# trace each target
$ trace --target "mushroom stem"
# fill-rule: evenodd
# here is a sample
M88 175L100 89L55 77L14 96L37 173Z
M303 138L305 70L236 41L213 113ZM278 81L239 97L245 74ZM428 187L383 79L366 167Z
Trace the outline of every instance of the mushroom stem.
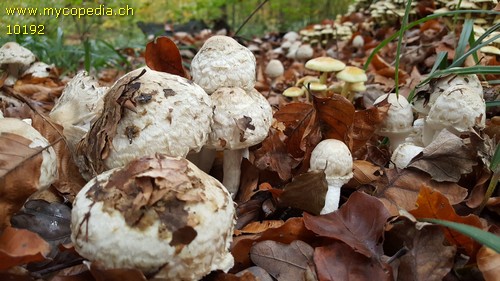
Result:
M321 84L325 84L326 85L327 80L328 76L328 72L320 72L320 82Z
M341 188L344 184L345 183L345 179L339 178L327 178L328 188L325 198L325 203L323 208L320 213L321 214L325 214L330 213L337 210L339 206Z
M386 133L387 138L388 137L390 144L391 151L393 151L400 145L404 143L405 143L407 137L409 136L410 132L402 132L400 133Z
M223 158L223 184L227 189L234 199L237 194L240 182L241 168L240 170L243 155L246 149L236 149L234 150L225 150Z
M352 98L350 94L351 90L350 89L351 83L347 82L346 81L342 88L341 94L342 96L348 98L352 103Z

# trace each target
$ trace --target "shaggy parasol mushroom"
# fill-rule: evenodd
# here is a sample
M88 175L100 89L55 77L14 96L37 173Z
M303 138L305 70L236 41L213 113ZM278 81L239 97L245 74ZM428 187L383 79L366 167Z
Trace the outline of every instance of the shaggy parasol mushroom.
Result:
M413 130L412 124L413 122L413 116L412 107L404 96L393 93L391 94L385 94L376 99L374 103L376 105L385 100L390 104L390 107L380 129L379 129L377 133L382 136L389 138L390 146L394 151L400 144L405 142L405 140Z
M253 89L247 91L238 87L222 87L217 90L210 96L214 107L214 111L212 129L206 146L211 149L224 150L223 169L223 183L232 195L235 196L238 190L240 182L240 168L243 155L247 148L263 141L267 135L273 120L272 109L267 101L257 90Z
M106 269L121 268L135 268L158 280L198 280L214 270L221 270L226 272L233 266L234 260L228 249L231 242L235 220L235 207L230 195L220 182L200 170L186 159L169 157L157 154L153 157L143 157L130 162L126 167L109 170L92 179L78 194L73 203L71 223L71 237L77 252L82 256L92 262L97 262Z
M8 42L3 45L0 49L0 67L6 70L9 76L7 78L4 82L4 85L11 86L16 82L18 78L36 59L35 55L29 50L21 46L15 42Z
M102 112L103 104L103 96L109 87L100 87L98 82L94 77L90 76L83 70L73 77L66 85L61 95L53 108L49 114L50 119L63 126L63 133L67 141L72 152L75 152L76 145L85 135L89 131L91 122Z
M307 69L320 72L320 83L326 84L327 78L329 73L343 70L347 66L342 62L338 60L329 57L318 57L310 60L306 62L305 67Z
M77 155L78 164L84 177L94 176L108 169L123 166L135 158L156 153L163 153L167 155L184 157L191 151L199 151L208 139L212 116L212 104L208 95L197 85L182 77L152 70L146 67L132 71L121 78L109 89L104 98L103 112L92 125L85 138L78 144Z
M206 41L192 60L191 65L191 73L194 82L200 86L209 94L213 93L217 89L221 87L240 87L246 90L250 90L254 88L255 83L256 63L255 57L251 51L230 37L226 36L213 36Z
M16 212L21 208L28 197L37 191L48 188L57 178L58 174L56 153L49 143L40 133L27 123L19 119L13 118L0 118L0 136L3 150L8 150L9 154L0 153L0 160L3 164L0 180L0 218L7 220L5 221L0 221L0 232L9 222L10 215ZM25 158L21 163L16 160Z
M484 98L476 93L476 89L466 85L455 85L447 89L439 96L431 107L428 115L425 121L423 129L423 142L425 146L429 145L435 138L441 130L445 129L457 135L463 132L469 131L473 126L485 127L486 107Z
M310 171L314 171L323 170L325 174L328 185L328 189L325 198L325 205L319 214L326 214L337 210L339 206L341 187L349 181L353 176L353 161L351 153L348 147L341 141L333 139L327 139L322 141L316 146L312 152L310 162Z

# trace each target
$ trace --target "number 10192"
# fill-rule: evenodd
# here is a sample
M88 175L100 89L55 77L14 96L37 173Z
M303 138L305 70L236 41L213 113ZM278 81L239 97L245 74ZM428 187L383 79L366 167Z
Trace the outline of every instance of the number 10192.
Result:
M12 25L6 25L7 30L6 35L44 35L45 33L45 26L40 24L38 25L33 24L27 25L23 25L16 24Z

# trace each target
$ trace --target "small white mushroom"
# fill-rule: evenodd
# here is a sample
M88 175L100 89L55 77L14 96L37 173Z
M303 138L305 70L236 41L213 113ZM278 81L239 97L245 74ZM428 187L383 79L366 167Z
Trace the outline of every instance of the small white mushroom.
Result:
M103 112L94 123L84 139L79 143L77 151L81 172L85 174L97 174L109 169L123 166L135 158L156 153L163 153L167 155L184 157L191 151L197 152L206 143L212 120L212 104L209 96L196 84L182 77L152 70L145 67L133 71L120 78L105 95Z
M256 61L255 57L251 51L230 37L224 36L213 36L207 40L192 60L191 67L191 72L194 82L203 88L209 95L220 87L240 87L246 90L253 89L255 84L256 70Z
M319 214L325 214L330 213L338 209L339 205L341 187L349 181L353 176L353 159L348 147L341 141L333 139L327 139L320 142L312 151L309 170L314 171L323 170L326 176L328 187L327 193L325 199L325 205Z
M387 101L390 105L387 116L383 122L381 127L378 131L378 134L389 138L391 150L395 149L402 143L403 143L412 131L413 115L412 108L405 97L401 95L398 96L392 92L391 94L385 94L376 99L374 103L375 105L387 99Z
M449 131L457 135L463 132L469 131L475 125L481 127L485 127L486 109L485 101L482 96L478 95L476 89L466 85L455 85L447 89L439 96L431 107L428 115L425 121L423 132L423 142L425 146L431 143L434 138L438 135L441 130L446 128Z
M15 42L8 42L3 45L0 49L0 67L6 70L9 76L7 78L4 82L4 85L11 86L15 83L20 76L36 59L35 55L29 50L21 46Z
M73 203L71 223L71 238L78 253L85 258L98 263L106 269L135 268L158 280L199 280L204 276L215 270L227 271L233 266L234 260L229 250L235 221L235 207L230 195L220 182L200 170L186 159L169 157L158 154L154 157L144 157L130 162L126 167L109 170L92 179L78 194Z
M424 147L418 146L412 143L401 143L394 151L391 157L391 161L394 165L396 167L401 169L406 168L413 158L423 151Z
M85 71L81 71L70 80L66 85L61 95L57 101L54 107L49 114L50 118L57 123L63 126L63 133L69 145L72 152L75 152L75 145L83 138L90 128L91 123L101 112L103 108L103 96L109 87L101 87L98 82L94 77L88 75Z
M303 44L299 46L295 55L297 60L302 62L304 61L312 58L314 54L314 51L312 47L308 44Z
M30 75L33 77L40 78L49 77L51 74L51 70L55 68L54 64L50 65L49 65L43 62L34 62L27 70L22 73L21 77L28 75Z
M267 135L273 119L272 113L272 109L267 101L258 91L254 89L247 91L237 87L222 87L217 90L210 96L214 107L212 128L206 147L224 151L223 168L223 183L232 195L235 196L238 190L240 182L240 167L243 154L247 148L262 142Z

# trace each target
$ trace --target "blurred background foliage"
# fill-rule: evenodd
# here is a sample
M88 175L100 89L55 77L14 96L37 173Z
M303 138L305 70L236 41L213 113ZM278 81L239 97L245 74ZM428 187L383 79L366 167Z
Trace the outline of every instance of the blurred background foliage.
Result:
M0 23L1 29L0 44L10 41L16 41L31 50L44 62L53 63L67 71L73 71L80 68L97 69L104 67L122 67L127 59L116 50L127 48L143 48L148 39L138 27L137 22L161 24L169 23L176 24L186 23L192 20L201 20L210 27L217 20L223 20L235 31L263 0L99 0L61 0L57 1L23 0L21 1L0 1ZM334 19L336 15L345 13L352 0L269 0L254 16L241 31L239 35L247 37L261 36L267 32L285 32L291 30L297 30L307 25L326 19ZM134 9L134 14L127 16L86 16L79 18L75 16L29 16L7 15L5 8L31 8L98 7L101 3L104 7L116 9L128 6ZM43 24L46 30L45 35L6 35L6 27L8 25Z

